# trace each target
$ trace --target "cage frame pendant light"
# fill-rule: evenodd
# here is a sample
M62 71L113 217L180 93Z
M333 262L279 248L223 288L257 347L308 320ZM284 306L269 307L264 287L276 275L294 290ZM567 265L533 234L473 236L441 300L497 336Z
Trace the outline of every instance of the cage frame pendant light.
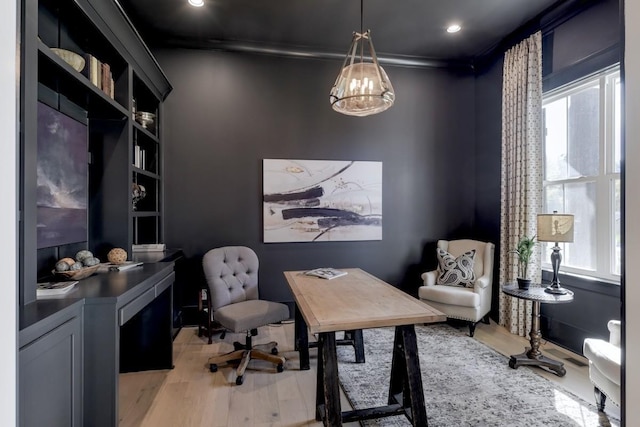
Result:
M338 112L346 115L362 117L382 112L393 106L395 99L395 92L386 73L379 63L373 44L371 36L371 30L363 31L363 0L361 0L361 25L360 33L354 31L352 41L339 73L330 92L330 102L333 109ZM367 45L370 56L370 63L365 56L365 45Z

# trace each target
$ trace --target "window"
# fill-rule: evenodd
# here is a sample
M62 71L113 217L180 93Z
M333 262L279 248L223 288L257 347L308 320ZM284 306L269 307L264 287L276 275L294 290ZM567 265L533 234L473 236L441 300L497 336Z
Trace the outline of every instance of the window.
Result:
M560 244L563 258L561 267L563 271L619 282L621 269L621 212L620 208L621 120L621 84L619 72L617 67L546 94L543 99L544 135L543 159L544 165L544 212L574 213L574 243ZM543 265L550 268L550 256L552 244L543 244Z

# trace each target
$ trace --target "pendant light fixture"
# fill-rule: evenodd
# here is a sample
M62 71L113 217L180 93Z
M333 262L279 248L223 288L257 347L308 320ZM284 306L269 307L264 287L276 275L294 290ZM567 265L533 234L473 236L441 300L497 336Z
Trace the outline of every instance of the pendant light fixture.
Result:
M382 112L393 105L395 98L394 90L388 77L383 68L379 65L372 41L370 30L363 32L363 0L361 0L361 32L353 32L353 38L340 72L330 92L330 102L334 110L343 114L355 116L365 116ZM371 56L365 58L365 53Z

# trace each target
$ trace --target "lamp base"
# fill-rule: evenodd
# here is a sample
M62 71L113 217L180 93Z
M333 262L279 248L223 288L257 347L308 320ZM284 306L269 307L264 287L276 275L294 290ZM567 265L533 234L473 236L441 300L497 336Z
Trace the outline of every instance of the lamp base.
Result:
M564 295L568 293L568 291L558 285L554 286L555 285L552 285L545 288L545 292L548 293L556 295Z
M560 286L558 275L559 268L562 258L560 252L560 248L557 241L552 249L551 260L553 271L553 278L551 282L551 285L546 288L544 292L556 295L564 295L568 293L568 291Z

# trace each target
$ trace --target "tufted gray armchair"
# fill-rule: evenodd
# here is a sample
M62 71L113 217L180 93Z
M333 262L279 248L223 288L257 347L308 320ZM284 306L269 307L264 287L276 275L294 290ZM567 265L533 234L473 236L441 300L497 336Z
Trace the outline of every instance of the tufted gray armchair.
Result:
M244 345L238 342L234 343L235 350L230 353L214 356L209 359L211 372L216 372L218 364L240 359L237 369L236 385L242 384L245 370L251 358L265 360L276 364L278 373L284 369L285 357L279 356L276 342L252 346L252 336L256 335L259 327L289 319L289 311L287 305L259 299L258 286L258 275L259 261L254 251L248 247L230 246L210 250L203 256L203 269L209 289L214 319L227 329L235 333L246 332L246 341Z

